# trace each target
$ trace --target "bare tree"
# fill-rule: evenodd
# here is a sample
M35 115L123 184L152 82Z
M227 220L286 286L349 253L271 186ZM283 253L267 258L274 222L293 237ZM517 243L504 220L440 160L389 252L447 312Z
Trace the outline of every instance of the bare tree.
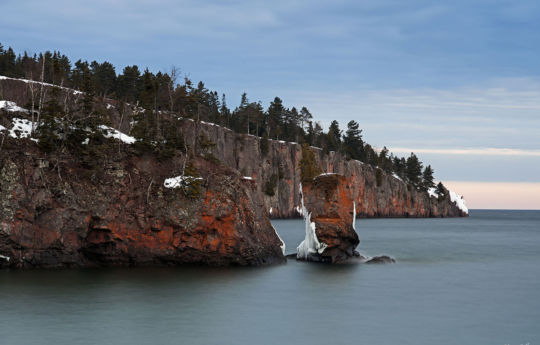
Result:
M37 122L39 125L43 106L43 100L45 96L46 90L44 90L44 79L45 59L45 55L43 55L42 66L41 76L40 93L39 106L38 113Z
M170 70L170 79L168 85L167 84L168 90L169 100L170 112L172 113L174 109L174 92L176 88L178 75L180 71L177 67L173 65Z
M35 124L35 98L37 91L37 86L35 82L33 80L33 74L31 70L30 72L29 81L27 84L29 88L31 96L31 135L32 137L36 127Z

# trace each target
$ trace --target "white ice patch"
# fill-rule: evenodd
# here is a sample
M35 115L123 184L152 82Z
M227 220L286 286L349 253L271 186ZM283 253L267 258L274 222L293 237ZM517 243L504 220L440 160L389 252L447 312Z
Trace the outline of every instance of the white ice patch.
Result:
M355 226L356 216L356 204L354 200L353 203L353 215L352 226L354 230L356 230Z
M304 216L305 224L305 238L300 244L297 248L297 258L307 260L310 255L317 254L322 254L327 247L327 244L319 242L316 235L316 227L314 222L311 222L311 213L309 213L305 207L303 197L302 186L300 183L300 191L302 208L302 212Z
M276 235L281 242L281 245L280 246L282 250L283 255L285 255L286 247L286 246L284 242L280 236L279 235L275 228L274 228L272 224L272 228L273 228Z
M272 215L273 211L273 210L272 206L269 210L269 214Z
M9 130L9 136L13 138L25 138L29 137L31 133L32 125L31 121L24 119L16 118L12 119L13 123L13 127Z
M100 126L101 130L102 128L106 132L104 136L108 138L112 138L117 139L127 144L132 144L136 142L136 139L133 137L125 134L113 128L103 125Z
M296 206L295 208L296 212L300 215L303 215L303 211L300 206Z
M0 255L0 259L1 259L5 260L9 262L10 261L10 257L2 255Z
M171 178L165 179L164 184L165 188L176 188L189 186L192 182L198 180L202 180L202 178L200 177L195 177L187 175L183 176L179 176Z
M436 188L430 188L429 190L428 188L428 193L430 197L438 198L438 194L436 192Z
M316 178L324 176L336 175L336 173L323 173L315 177Z
M465 202L464 198L456 193L452 191L449 191L450 197L452 202L455 202L458 208L464 212L468 214L468 209Z
M9 101L0 101L0 109L4 109L9 112L23 112L27 113L29 112L28 110L18 106L17 105L15 102Z

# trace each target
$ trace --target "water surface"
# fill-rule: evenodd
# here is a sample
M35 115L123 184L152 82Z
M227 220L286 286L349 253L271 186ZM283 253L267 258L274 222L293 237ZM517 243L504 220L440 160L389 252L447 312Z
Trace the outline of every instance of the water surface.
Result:
M203 267L10 271L0 271L0 345L56 344L401 344L539 344L540 338L540 211L472 211L470 218L444 219L358 219L356 224L361 240L360 251L367 255L389 254L399 261L393 265L321 265L290 261L285 265L264 268L207 268ZM301 220L278 220L273 223L287 245L287 252L292 253L303 238L303 225Z

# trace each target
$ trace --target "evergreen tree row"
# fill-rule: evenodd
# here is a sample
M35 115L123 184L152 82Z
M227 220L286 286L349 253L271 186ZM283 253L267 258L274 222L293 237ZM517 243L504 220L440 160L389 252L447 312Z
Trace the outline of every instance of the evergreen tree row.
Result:
M141 148L152 149L156 142L170 142L173 149L183 146L181 142L176 142L170 132L171 128L162 122L167 120L158 114L173 113L200 121L207 121L227 127L237 132L263 137L262 151L268 148L266 139L285 140L322 148L325 153L332 151L338 152L350 159L355 159L378 168L389 174L394 174L415 188L424 191L434 187L433 176L434 171L429 164L424 168L423 164L413 152L408 158L394 156L386 147L377 151L369 144L364 142L359 124L353 120L348 123L344 134L336 120L332 121L327 131L324 131L320 123L313 120L311 112L304 106L299 110L295 107L287 108L278 96L265 109L261 102L250 102L246 93L242 94L239 105L233 111L228 107L225 95L207 89L202 81L195 86L187 76L179 81L179 72L175 67L165 73L159 72L155 74L146 69L142 71L137 65L127 66L118 75L114 66L108 62L87 61L77 60L73 65L66 55L59 52L47 52L31 56L25 53L17 56L11 48L5 49L0 43L0 75L15 78L22 78L49 83L82 91L85 95L81 108L86 115L91 115L93 111L92 102L93 97L109 98L134 105L144 109L136 115L133 135L140 139ZM51 125L56 110L59 114L63 109L54 109L54 104L45 105L43 120ZM84 123L85 128L96 128L97 123ZM47 136L46 125L40 132L42 136ZM98 116L86 116L90 119L100 118Z

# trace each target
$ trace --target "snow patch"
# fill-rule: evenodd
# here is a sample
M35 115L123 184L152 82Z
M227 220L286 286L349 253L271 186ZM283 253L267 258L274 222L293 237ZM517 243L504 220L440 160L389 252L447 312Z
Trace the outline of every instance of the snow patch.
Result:
M48 83L31 80L16 78L12 78L4 76L0 76L0 80L11 80L20 81L28 84L29 83L47 86L53 87L57 87L61 89L70 91L74 94L82 94L82 92L76 90L61 86Z
M393 173L392 176L397 179L401 181L403 180L395 173Z
M188 175L181 176L183 175L175 177L166 179L165 179L164 183L164 187L169 188L173 188L184 187L189 186L192 182L198 180L202 180L202 178L200 177L195 177Z
M253 180L253 178L249 176L243 176L242 179L247 180Z
M272 215L273 211L273 210L272 206L269 210L269 214Z
M436 192L436 188L429 188L428 191L427 191L430 197L438 198L438 194Z
M449 191L450 197L452 202L455 202L458 208L464 212L468 214L469 212L464 199L463 196L459 195L456 193L452 191Z
M298 214L303 216L304 215L303 212L302 208L300 206L296 206L295 209Z
M324 176L336 175L336 173L323 173L315 177L316 178Z
M32 125L31 121L30 121L26 119L16 118L12 119L13 123L13 127L12 127L9 132L9 136L13 138L25 138L29 137L31 133Z
M308 260L309 256L315 254L322 254L327 247L327 244L319 242L316 235L316 226L314 222L311 222L311 213L309 213L305 207L303 197L302 185L300 183L300 191L302 208L302 212L304 216L305 222L305 238L300 244L297 248L297 258L300 259Z
M1 259L5 260L9 262L10 261L10 257L2 255L0 255L0 259Z
M0 109L4 109L9 112L23 112L27 113L29 112L28 110L18 106L17 105L15 102L9 101L0 101Z
M108 138L112 138L117 139L127 144L132 144L136 142L136 139L133 137L125 134L113 128L104 125L100 125L99 128L104 130L106 132L104 136Z
M6 130L6 128L1 125L0 126L0 131Z

